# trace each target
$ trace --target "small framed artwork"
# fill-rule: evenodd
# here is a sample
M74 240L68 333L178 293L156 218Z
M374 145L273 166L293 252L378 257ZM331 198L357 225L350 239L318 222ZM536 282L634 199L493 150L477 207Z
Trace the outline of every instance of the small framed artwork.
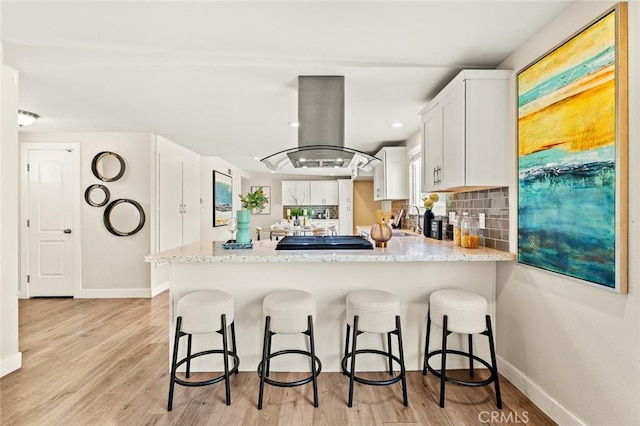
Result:
M214 170L213 175L213 226L226 226L229 221L233 216L232 205L232 177Z
M619 4L591 22L575 34L522 70L517 73L518 197L518 262L576 279L599 288L622 293L627 293L628 186L627 19L627 3Z
M269 201L266 202L263 209L260 209L256 208L252 209L252 214L270 215L271 214L271 210L270 201L271 200L270 187L268 186L262 186L263 193L264 195ZM261 187L259 186L251 186L251 193L257 190Z

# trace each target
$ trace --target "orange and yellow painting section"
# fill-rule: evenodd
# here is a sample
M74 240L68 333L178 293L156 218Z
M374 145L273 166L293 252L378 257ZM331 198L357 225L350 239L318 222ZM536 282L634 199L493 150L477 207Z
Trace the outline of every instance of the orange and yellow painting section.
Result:
M589 150L615 143L616 88L615 83L615 14L611 13L570 40L518 75L518 94L519 98L518 121L519 155L523 156L551 148L560 148L570 152Z

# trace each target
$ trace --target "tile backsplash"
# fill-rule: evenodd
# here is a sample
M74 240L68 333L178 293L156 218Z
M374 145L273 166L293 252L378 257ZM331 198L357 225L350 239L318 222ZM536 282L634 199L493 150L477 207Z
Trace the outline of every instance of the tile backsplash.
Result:
M446 194L446 202L447 212L454 211L460 216L464 212L468 212L470 216L479 217L479 213L483 213L486 215L485 222L486 228L479 230L481 237L483 237L485 246L491 248L503 251L509 251L509 187L501 187L475 191L454 193Z

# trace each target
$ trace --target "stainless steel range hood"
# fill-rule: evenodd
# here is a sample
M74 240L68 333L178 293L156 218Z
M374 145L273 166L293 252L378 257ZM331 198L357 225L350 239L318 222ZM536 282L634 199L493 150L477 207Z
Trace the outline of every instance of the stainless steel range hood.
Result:
M296 168L359 168L369 171L379 164L380 160L366 153L353 149L344 146L344 76L298 76L298 147L285 150L266 157L261 160L270 170L278 170L289 164Z

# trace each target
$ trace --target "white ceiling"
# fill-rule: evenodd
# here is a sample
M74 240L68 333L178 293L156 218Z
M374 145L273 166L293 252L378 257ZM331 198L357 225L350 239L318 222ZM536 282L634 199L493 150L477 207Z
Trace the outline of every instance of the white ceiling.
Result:
M345 146L373 153L382 145L405 140L420 129L418 112L461 68L493 68L571 3L564 1L435 2L365 1L347 2L141 1L1 1L1 38L4 50L4 63L20 71L20 108L40 114L41 118L23 131L150 132L160 134L205 156L216 155L248 171L266 172L267 168L254 159L297 146L297 131L286 124L297 119L297 75L345 75L346 92ZM395 120L405 124L399 129L389 127Z

